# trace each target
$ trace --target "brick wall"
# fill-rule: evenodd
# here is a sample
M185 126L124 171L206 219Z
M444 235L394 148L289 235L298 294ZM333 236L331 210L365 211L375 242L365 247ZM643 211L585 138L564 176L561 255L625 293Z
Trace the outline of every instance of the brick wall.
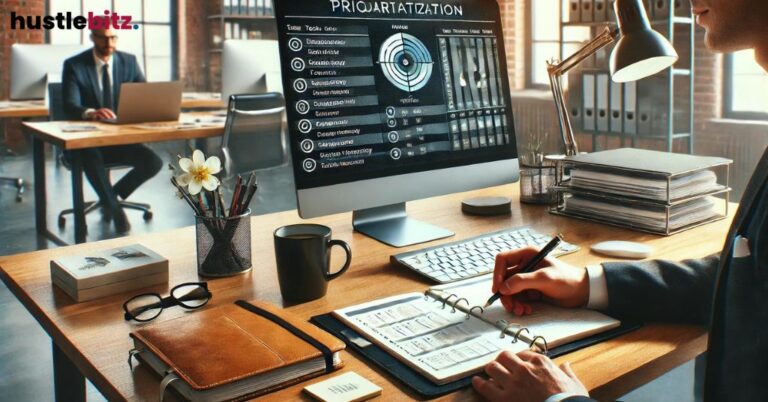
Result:
M185 91L208 91L210 87L210 81L208 73L210 65L209 49L210 43L210 33L208 19L209 11L207 7L200 7L199 2L179 0L179 17L178 21L179 27L185 29L179 29L179 66L178 70L180 78L184 83Z
M8 99L10 90L10 55L11 45L15 43L44 43L45 38L42 30L10 30L10 18L11 12L15 12L19 15L43 15L45 12L45 0L0 0L0 32L2 32L2 38L0 38L0 99Z

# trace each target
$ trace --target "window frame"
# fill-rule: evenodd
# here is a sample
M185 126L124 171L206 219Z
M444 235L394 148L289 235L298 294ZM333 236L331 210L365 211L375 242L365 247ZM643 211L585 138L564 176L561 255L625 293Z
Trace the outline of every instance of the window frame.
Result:
M723 93L722 114L724 118L740 120L760 120L764 121L768 120L768 113L758 112L741 111L733 109L733 105L734 89L733 85L734 71L734 56L732 53L724 56L723 61L723 82L722 89Z
M170 20L168 23L148 22L144 22L143 13L145 3L152 0L139 0L141 3L142 16L136 21L131 21L139 24L142 28L145 26L166 26L170 28L171 52L171 80L175 81L179 79L179 47L178 40L179 36L178 31L178 8L179 10L178 0L168 0L170 8ZM142 64L145 70L147 70L146 36L142 33ZM80 30L80 43L84 45L88 43L88 28ZM51 31L45 30L45 43L51 44ZM46 15L50 14L50 3L56 0L47 0L45 3L45 9ZM86 0L80 0L80 14L83 15ZM111 9L115 11L115 4L118 0L111 0ZM148 71L142 71L146 76Z
M564 40L563 37L566 30L566 26L562 20L564 4L562 0L557 1L557 10L559 29L558 36L558 40L546 40L534 41L534 26L533 3L536 0L527 0L525 10L526 27L525 32L525 39L526 43L525 50L525 80L524 84L526 89L551 91L551 86L549 82L543 83L537 83L533 80L535 68L535 63L545 63L547 60L533 60L533 49L536 44L556 44L559 50L559 59L563 60L572 54L566 54L566 48L570 45L576 45L580 48L586 42L575 40ZM595 34L595 30L593 26L587 25L573 25L573 27L583 27L589 29L589 35L587 41L591 40Z

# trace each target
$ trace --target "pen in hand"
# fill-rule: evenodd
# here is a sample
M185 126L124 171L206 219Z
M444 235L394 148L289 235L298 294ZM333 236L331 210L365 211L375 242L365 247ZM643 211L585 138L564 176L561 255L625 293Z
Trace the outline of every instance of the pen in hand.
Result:
M557 235L532 259L517 273L528 273L532 271L554 250L555 250L562 240L562 235ZM486 303L483 308L487 308L490 306L502 297L501 292L496 292Z

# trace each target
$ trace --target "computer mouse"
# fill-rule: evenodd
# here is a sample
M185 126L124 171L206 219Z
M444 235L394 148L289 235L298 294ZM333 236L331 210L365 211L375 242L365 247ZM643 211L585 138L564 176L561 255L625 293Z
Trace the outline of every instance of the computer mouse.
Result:
M647 258L652 254L653 250L651 247L643 244L633 242L621 241L606 241L591 246L591 250L597 253L612 257L632 259L643 259Z

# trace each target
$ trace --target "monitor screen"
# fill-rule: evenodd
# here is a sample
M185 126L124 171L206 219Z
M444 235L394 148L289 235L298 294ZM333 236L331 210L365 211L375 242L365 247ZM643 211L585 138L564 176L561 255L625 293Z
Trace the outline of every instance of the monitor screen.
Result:
M301 0L277 0L276 9L284 87L297 190L516 158L517 153L499 8L495 0L403 1Z

